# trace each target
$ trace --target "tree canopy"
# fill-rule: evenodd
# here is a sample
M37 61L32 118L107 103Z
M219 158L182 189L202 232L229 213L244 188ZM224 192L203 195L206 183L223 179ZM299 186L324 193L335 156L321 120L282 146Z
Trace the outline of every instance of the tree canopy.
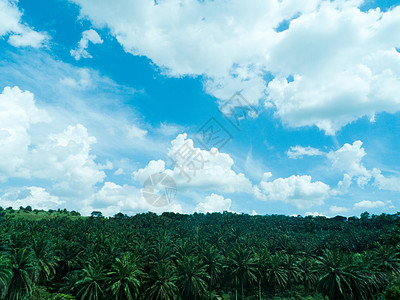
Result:
M252 216L225 212L221 213L184 215L172 213L157 215L153 213L138 214L130 217L121 213L106 219L97 211L90 217L81 217L79 213L64 210L52 211L46 218L41 212L21 207L24 217L12 210L0 210L0 299L272 299L396 299L400 299L400 214L371 215L364 213L359 217L291 217L280 215Z

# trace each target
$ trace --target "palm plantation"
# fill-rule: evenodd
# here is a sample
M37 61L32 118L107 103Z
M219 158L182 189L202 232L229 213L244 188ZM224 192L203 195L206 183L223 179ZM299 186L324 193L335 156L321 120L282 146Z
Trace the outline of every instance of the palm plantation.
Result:
M319 217L253 216L224 213L185 215L166 213L160 216L150 213L129 217L119 214L112 218L95 217L70 219L64 211L57 218L33 220L18 217L0 210L0 299L149 299L153 300L208 299L304 299L400 299L400 215L370 216L366 213L360 218L330 218Z

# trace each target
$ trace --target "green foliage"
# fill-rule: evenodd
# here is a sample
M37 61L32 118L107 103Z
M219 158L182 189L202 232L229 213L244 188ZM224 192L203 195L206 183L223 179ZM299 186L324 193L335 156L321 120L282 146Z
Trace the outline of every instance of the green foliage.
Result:
M122 300L130 300L137 299L140 293L141 281L144 275L138 266L135 258L132 253L124 253L121 259L118 257L113 265L112 264L111 271L107 274L109 277L108 283L109 287L108 289L111 293L113 299Z
M4 298L7 293L7 290L13 274L10 261L9 259L3 256L0 256L0 299Z
M83 217L77 212L68 212L65 208L54 211L32 210L26 207L13 214L11 208L1 211L0 220L0 299L194 299L339 299L400 299L400 214L375 216L364 213L360 218L290 217L274 215L268 216L254 216L223 213L184 215L164 212L160 217L153 213L139 214L131 218L120 213L110 218L103 218L101 212L96 212L91 218Z
M206 293L207 289L207 283L209 276L206 271L205 265L203 263L198 257L194 256L183 256L178 262L177 267L177 271L178 277L177 284L180 290L183 299L199 299Z
M102 218L103 216L101 212L99 211L94 211L91 213L91 217L93 217Z
M392 286L386 291L384 300L396 300L400 299L400 287L398 286Z

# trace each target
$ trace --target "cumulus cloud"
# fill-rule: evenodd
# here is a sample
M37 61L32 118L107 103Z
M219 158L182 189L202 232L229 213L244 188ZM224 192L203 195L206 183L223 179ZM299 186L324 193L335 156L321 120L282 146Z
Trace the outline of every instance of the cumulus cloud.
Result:
M357 209L368 209L382 207L386 205L383 201L374 201L365 200L358 202L354 204L354 208Z
M314 125L332 135L343 126L364 116L373 119L375 114L384 111L391 113L400 111L400 103L396 97L400 92L400 55L394 48L400 46L400 5L385 12L378 10L360 11L359 6L363 1L329 1L317 0L302 2L291 0L278 1L234 0L228 2L188 0L183 2L178 0L161 1L156 5L151 1L142 0L130 2L119 0L117 5L106 1L74 0L81 8L81 15L89 18L95 27L107 26L126 51L134 55L145 55L170 76L205 76L204 85L207 92L224 102L230 98L235 91L241 91L252 104L257 104L260 100L273 109L284 124L294 127ZM273 80L267 83L266 74L272 75ZM287 28L280 26L286 22Z
M26 24L21 22L22 12L18 9L16 1L4 0L0 0L0 37L4 36L8 36L8 42L12 45L16 47L24 47L29 46L37 48L43 45L49 38L46 33L40 32L35 31Z
M365 149L362 146L363 143L360 141L355 141L352 145L347 143L342 146L341 148L336 151L332 151L327 155L332 164L334 168L345 173L351 178L356 177L358 185L362 187L368 183L371 178L371 174L362 163L362 160L366 153ZM345 177L343 181L344 186L348 186L349 178Z
M36 205L40 205L36 199L41 195L46 203L60 204L67 199L83 199L90 196L94 189L94 185L103 181L105 174L103 170L112 168L112 163L108 161L103 165L95 163L95 156L91 154L91 146L97 141L94 137L89 135L84 125L68 126L63 132L54 134L44 135L32 142L30 131L37 123L48 123L52 121L46 110L38 108L32 93L27 91L23 92L17 87L12 88L6 87L0 95L0 141L1 145L0 154L3 158L0 163L0 179L4 181L13 178L23 178L33 181L39 179L41 183L46 185L46 189L34 186L30 188L31 196L14 200L31 201ZM47 194L47 189L51 194Z
M5 207L13 207L15 210L21 206L25 207L29 205L35 209L41 209L45 210L57 208L65 202L63 201L59 201L58 197L50 195L44 188L32 186L33 187L27 187L14 191L6 192L4 195L0 197L0 206Z
M49 180L54 182L53 188L59 195L72 196L83 198L87 197L92 193L93 187L97 182L102 182L105 177L105 173L101 170L103 167L95 162L95 156L91 154L91 145L96 142L96 138L89 135L86 128L83 125L79 124L75 126L69 126L61 133L49 135L48 139L42 143L38 145L31 152L28 163L32 176Z
M99 35L95 30L91 29L87 30L82 33L82 37L78 44L77 48L70 51L72 57L73 56L76 60L80 60L82 58L92 58L92 57L88 52L86 49L88 48L90 42L94 44L101 44L104 42L103 41Z
M382 190L395 191L400 191L400 178L395 176L388 177L383 175L381 171L377 168L367 169L364 165L362 161L367 154L364 148L362 147L363 143L360 141L356 141L351 144L346 143L339 150L328 152L327 157L331 162L334 169L338 170L344 173L343 178L338 184L337 188L331 191L331 195L342 195L347 193L354 179L361 188L368 184L372 184Z
M134 179L142 184L146 181L147 178L156 173L160 173L165 171L165 162L162 160L151 160L144 168L134 171L132 175Z
M238 173L233 170L234 162L229 154L219 152L215 147L207 151L195 147L192 139L187 138L187 133L178 135L171 143L171 146L168 152L169 159L172 163L174 177L180 187L185 189L192 188L203 190L214 190L227 193L242 192L246 192L250 193L252 189L252 185L249 179L242 173Z
M379 189L391 191L400 191L400 177L385 177L385 176L381 174L381 170L374 168L372 171L372 175L374 178L374 185L378 187Z
M332 195L342 195L347 193L352 183L352 178L350 175L346 174L344 174L343 179L340 181L339 181L336 189L332 189L331 192Z
M226 199L222 196L212 193L211 195L206 197L204 202L202 202L198 203L195 210L200 213L207 213L218 212L229 211L232 201L228 198Z
M156 207L149 204L143 196L140 189L136 187L127 184L121 185L111 182L105 182L102 188L92 196L88 203L88 205L85 209L85 213L88 214L94 210L101 210L105 216L110 216L122 211L129 213L134 213L152 211L152 212L161 213L165 211L169 211L178 213L182 213L182 208L180 204L175 201L164 207Z
M278 201L294 205L299 209L308 208L324 204L324 200L328 198L330 189L329 185L319 181L312 182L311 176L305 175L293 175L287 178L278 178L272 181L269 180L272 175L271 173L265 173L262 181L260 182L259 187L255 187L255 196L260 199L267 201Z
M326 154L318 149L308 146L309 147L304 147L297 145L295 146L290 148L287 152L287 156L292 159L295 159L302 158L305 156L320 156Z
M29 176L27 170L23 168L23 164L26 157L31 140L29 130L32 125L42 122L49 122L50 118L45 111L37 107L33 94L29 92L23 92L17 87L5 87L0 96L0 157L3 157L0 161L0 180L5 180L11 176Z
M242 173L237 173L232 169L234 162L232 158L226 153L220 153L215 147L209 151L194 147L193 140L188 138L186 133L178 135L171 143L171 146L168 152L169 163L172 168L166 168L166 162L162 160L154 161L150 161L147 166L132 173L135 180L142 182L149 176L155 173L165 172L174 178L179 188L185 190L192 189L202 191L216 191L229 193L240 192L246 192L250 193L252 189L252 185L249 179Z

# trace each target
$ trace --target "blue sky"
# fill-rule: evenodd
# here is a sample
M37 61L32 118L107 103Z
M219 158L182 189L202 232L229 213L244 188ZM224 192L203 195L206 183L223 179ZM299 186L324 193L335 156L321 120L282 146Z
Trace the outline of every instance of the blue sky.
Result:
M0 0L0 150L0 206L31 206L42 209L65 207L87 214L100 209L104 214L172 211L185 213L223 211L254 214L321 215L358 215L365 210L375 214L397 212L400 201L399 133L400 129L400 1L340 0L229 1L165 0L154 3L145 0L127 1L60 0L20 1ZM160 173L169 175L177 184L176 196L167 206L155 207L142 194L142 186L150 175ZM222 147L208 148L201 130L213 121L213 137L221 139L221 131L232 138ZM241 112L240 125L235 127L227 119ZM191 158L181 156L183 149L192 154Z

